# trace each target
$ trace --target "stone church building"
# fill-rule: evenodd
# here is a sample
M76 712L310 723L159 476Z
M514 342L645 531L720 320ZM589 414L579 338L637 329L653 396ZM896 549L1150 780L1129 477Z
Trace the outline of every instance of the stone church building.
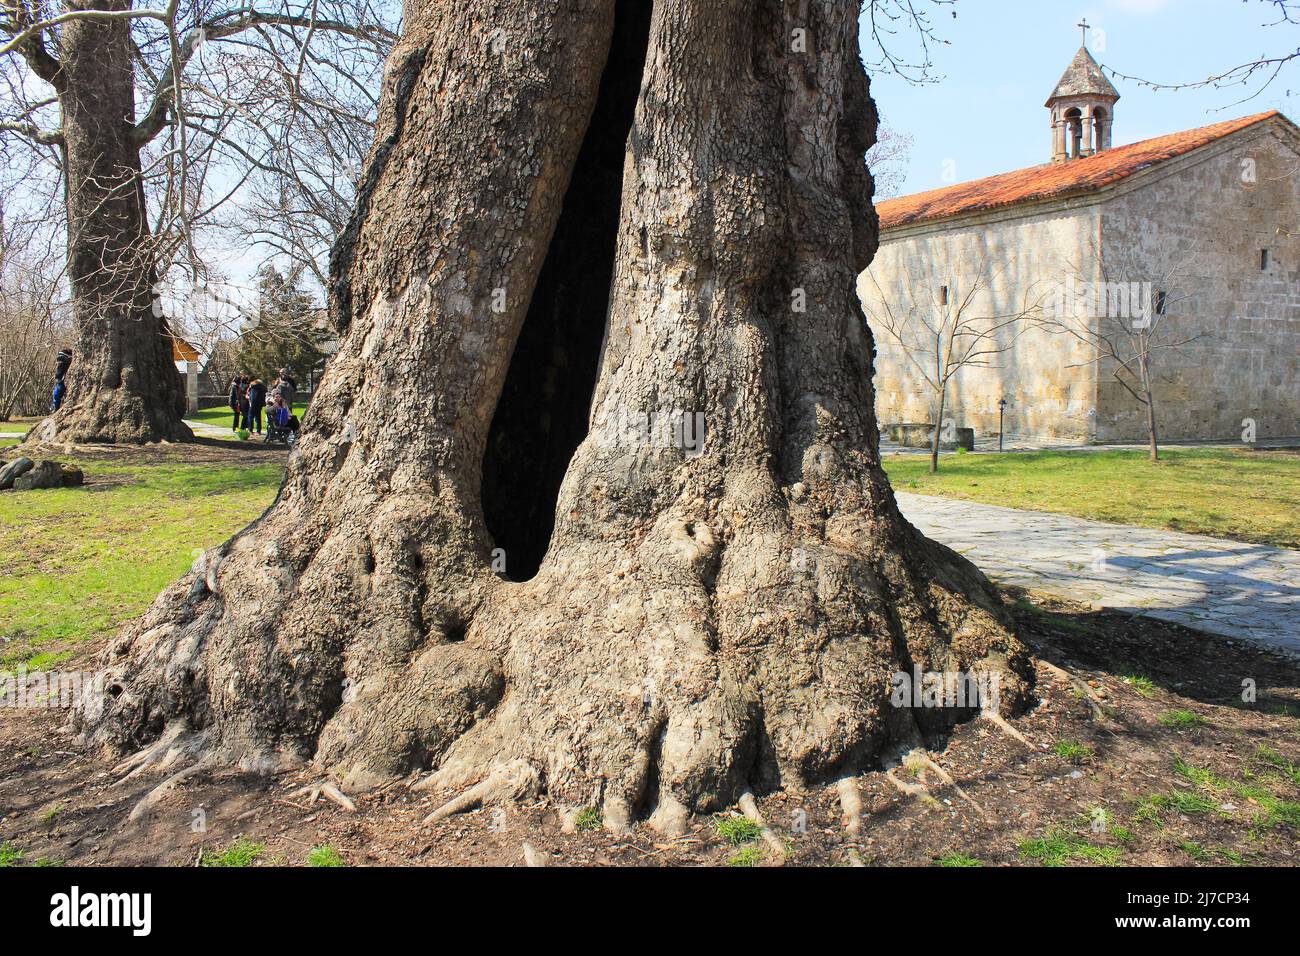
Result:
M1005 399L1005 432L1013 436L1093 442L1144 441L1147 411L1119 379L1134 382L1139 351L1148 354L1161 439L1233 439L1273 439L1300 435L1300 129L1279 112L1269 112L1126 145L1111 144L1118 93L1086 48L1081 48L1050 98L1050 163L880 203L881 248L859 283L859 293L877 345L875 382L880 426L935 420L936 359L969 351L975 360L951 374L943 420L986 437L998 433L999 401Z

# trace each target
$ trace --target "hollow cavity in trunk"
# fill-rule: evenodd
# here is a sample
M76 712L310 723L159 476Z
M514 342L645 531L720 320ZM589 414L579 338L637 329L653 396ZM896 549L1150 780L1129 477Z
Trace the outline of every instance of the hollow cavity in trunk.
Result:
M490 430L483 463L482 502L486 525L497 546L504 551L506 574L514 581L527 581L537 573L549 545L559 490L572 455L587 434L591 397L596 384L610 298L621 206L624 157L640 88L649 35L652 3L619 3L610 54L602 76L598 97L514 354Z

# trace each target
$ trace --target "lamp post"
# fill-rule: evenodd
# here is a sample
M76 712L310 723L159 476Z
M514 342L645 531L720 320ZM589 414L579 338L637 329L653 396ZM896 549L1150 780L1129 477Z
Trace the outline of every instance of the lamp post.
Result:
M1007 402L1005 398L1000 398L998 405L999 405L999 452L1003 453L1003 428L1004 412Z

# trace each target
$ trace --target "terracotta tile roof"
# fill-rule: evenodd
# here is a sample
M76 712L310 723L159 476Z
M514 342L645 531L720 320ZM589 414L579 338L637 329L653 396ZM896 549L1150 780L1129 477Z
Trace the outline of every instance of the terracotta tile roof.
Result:
M965 183L890 200L877 204L882 230L923 221L941 219L1038 200L1057 198L1090 192L1117 182L1158 163L1184 154L1256 124L1283 115L1276 110L1114 148L1085 158L1036 166Z

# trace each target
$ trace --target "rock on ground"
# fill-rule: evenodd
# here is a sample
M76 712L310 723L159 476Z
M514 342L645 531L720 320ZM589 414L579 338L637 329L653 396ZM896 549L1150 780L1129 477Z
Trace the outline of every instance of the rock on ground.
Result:
M35 463L30 459L25 457L20 457L0 468L0 490L8 489L12 487L16 479L33 468Z
M85 477L80 469L45 459L14 480L14 489L21 491L43 489L82 484Z

